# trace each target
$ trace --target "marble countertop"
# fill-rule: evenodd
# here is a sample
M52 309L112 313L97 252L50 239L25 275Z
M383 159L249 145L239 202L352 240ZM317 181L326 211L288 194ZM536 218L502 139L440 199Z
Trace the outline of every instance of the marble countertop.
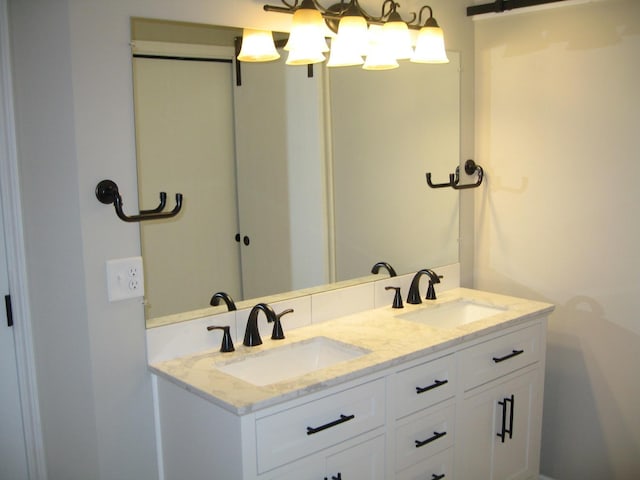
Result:
M220 353L215 349L149 365L152 372L238 415L245 414L327 388L431 354L487 334L528 321L534 316L551 312L554 307L550 304L475 290L457 288L439 293L438 299L417 305L406 304L404 309L379 308L288 331L283 320L286 339L276 341L263 337L263 344L255 347L246 347L240 343L234 353ZM319 336L356 346L371 352L295 378L263 386L256 386L217 370L216 366L246 355L251 355ZM499 313L453 328L441 328L398 318L415 310L430 308L461 299L503 308Z

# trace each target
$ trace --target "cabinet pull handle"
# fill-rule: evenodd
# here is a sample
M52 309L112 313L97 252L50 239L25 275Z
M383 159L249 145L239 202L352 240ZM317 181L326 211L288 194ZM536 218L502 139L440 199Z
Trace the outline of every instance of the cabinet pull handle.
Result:
M506 355L502 357L493 357L493 361L496 363L499 363L509 359L517 356L525 352L523 351L525 350L512 350L512 353Z
M498 404L502 406L502 422L500 432L497 433L497 436L501 438L501 443L505 443L506 429L506 401L499 401Z
M441 480L445 478L445 474L435 475L437 474L432 474L432 479L430 480Z
M497 403L502 406L502 422L501 431L496 435L501 438L501 443L505 442L506 436L508 433L510 439L512 438L513 432L514 406L515 406L514 396L513 393L510 397L506 397L501 401ZM509 420L509 426L507 429L507 408L510 407Z
M355 418L355 415L345 415L341 414L339 419L333 421L318 427L307 427L307 435L311 435L346 422L351 420Z
M415 441L415 448L419 448L428 444L446 435L447 433L446 431L442 432L435 432L434 430L434 435L422 441L416 440Z
M509 426L509 428L505 432L509 434L509 438L512 439L513 433L514 415L515 403L515 399L513 394L508 398L504 400L510 402Z
M439 387L448 383L448 380L438 380L436 379L433 384L429 385L425 387L416 387L416 393L419 394L424 393L435 388Z

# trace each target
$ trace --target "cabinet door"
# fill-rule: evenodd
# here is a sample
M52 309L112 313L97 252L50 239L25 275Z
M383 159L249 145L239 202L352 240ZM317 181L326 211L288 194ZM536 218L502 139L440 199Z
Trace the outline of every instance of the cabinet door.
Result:
M385 476L385 445L384 436L382 435L373 439L350 448L331 456L327 459L326 474L325 479L330 480L384 480Z
M499 480L527 478L537 473L539 466L539 445L541 414L541 395L542 389L539 368L501 383L497 381L481 391L469 395L463 402L459 417L456 452L456 478L474 480L486 479Z

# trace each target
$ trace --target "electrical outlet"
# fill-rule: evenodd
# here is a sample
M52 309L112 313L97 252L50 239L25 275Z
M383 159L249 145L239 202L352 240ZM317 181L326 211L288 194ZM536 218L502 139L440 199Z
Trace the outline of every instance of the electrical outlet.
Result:
M131 298L143 297L144 293L144 278L142 262L142 257L139 256L106 261L108 297L110 302Z

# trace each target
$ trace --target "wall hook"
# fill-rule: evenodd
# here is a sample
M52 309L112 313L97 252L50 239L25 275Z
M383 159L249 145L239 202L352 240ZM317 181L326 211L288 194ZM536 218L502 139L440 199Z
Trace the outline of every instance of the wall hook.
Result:
M468 159L465 163L464 169L466 174L469 175L477 174L477 179L476 183L470 184L461 185L457 183L450 185L455 189L464 189L475 188L481 185L483 178L483 171L482 167L476 164L472 159Z
M117 184L111 180L106 179L99 182L95 190L96 197L102 204L113 204L117 215L120 219L126 222L137 222L141 221L168 218L176 216L181 211L183 196L180 192L176 194L176 205L174 209L169 212L164 212L166 201L166 192L160 192L160 202L159 206L153 209L145 210L141 210L138 215L127 216L122 210L123 201L118 189Z
M427 171L426 176L426 180L428 185L432 188L439 188L450 187L455 183L457 183L457 177L453 174L449 174L449 182L447 183L434 184L431 180L431 173Z
M464 168L467 175L472 175L477 173L478 178L476 183L460 185L459 183L460 179L460 166L456 167L455 173L449 174L449 182L447 183L434 184L431 179L431 172L426 173L427 184L432 188L439 188L450 187L456 189L461 189L476 188L482 183L483 177L483 169L472 160L470 159L465 162Z

